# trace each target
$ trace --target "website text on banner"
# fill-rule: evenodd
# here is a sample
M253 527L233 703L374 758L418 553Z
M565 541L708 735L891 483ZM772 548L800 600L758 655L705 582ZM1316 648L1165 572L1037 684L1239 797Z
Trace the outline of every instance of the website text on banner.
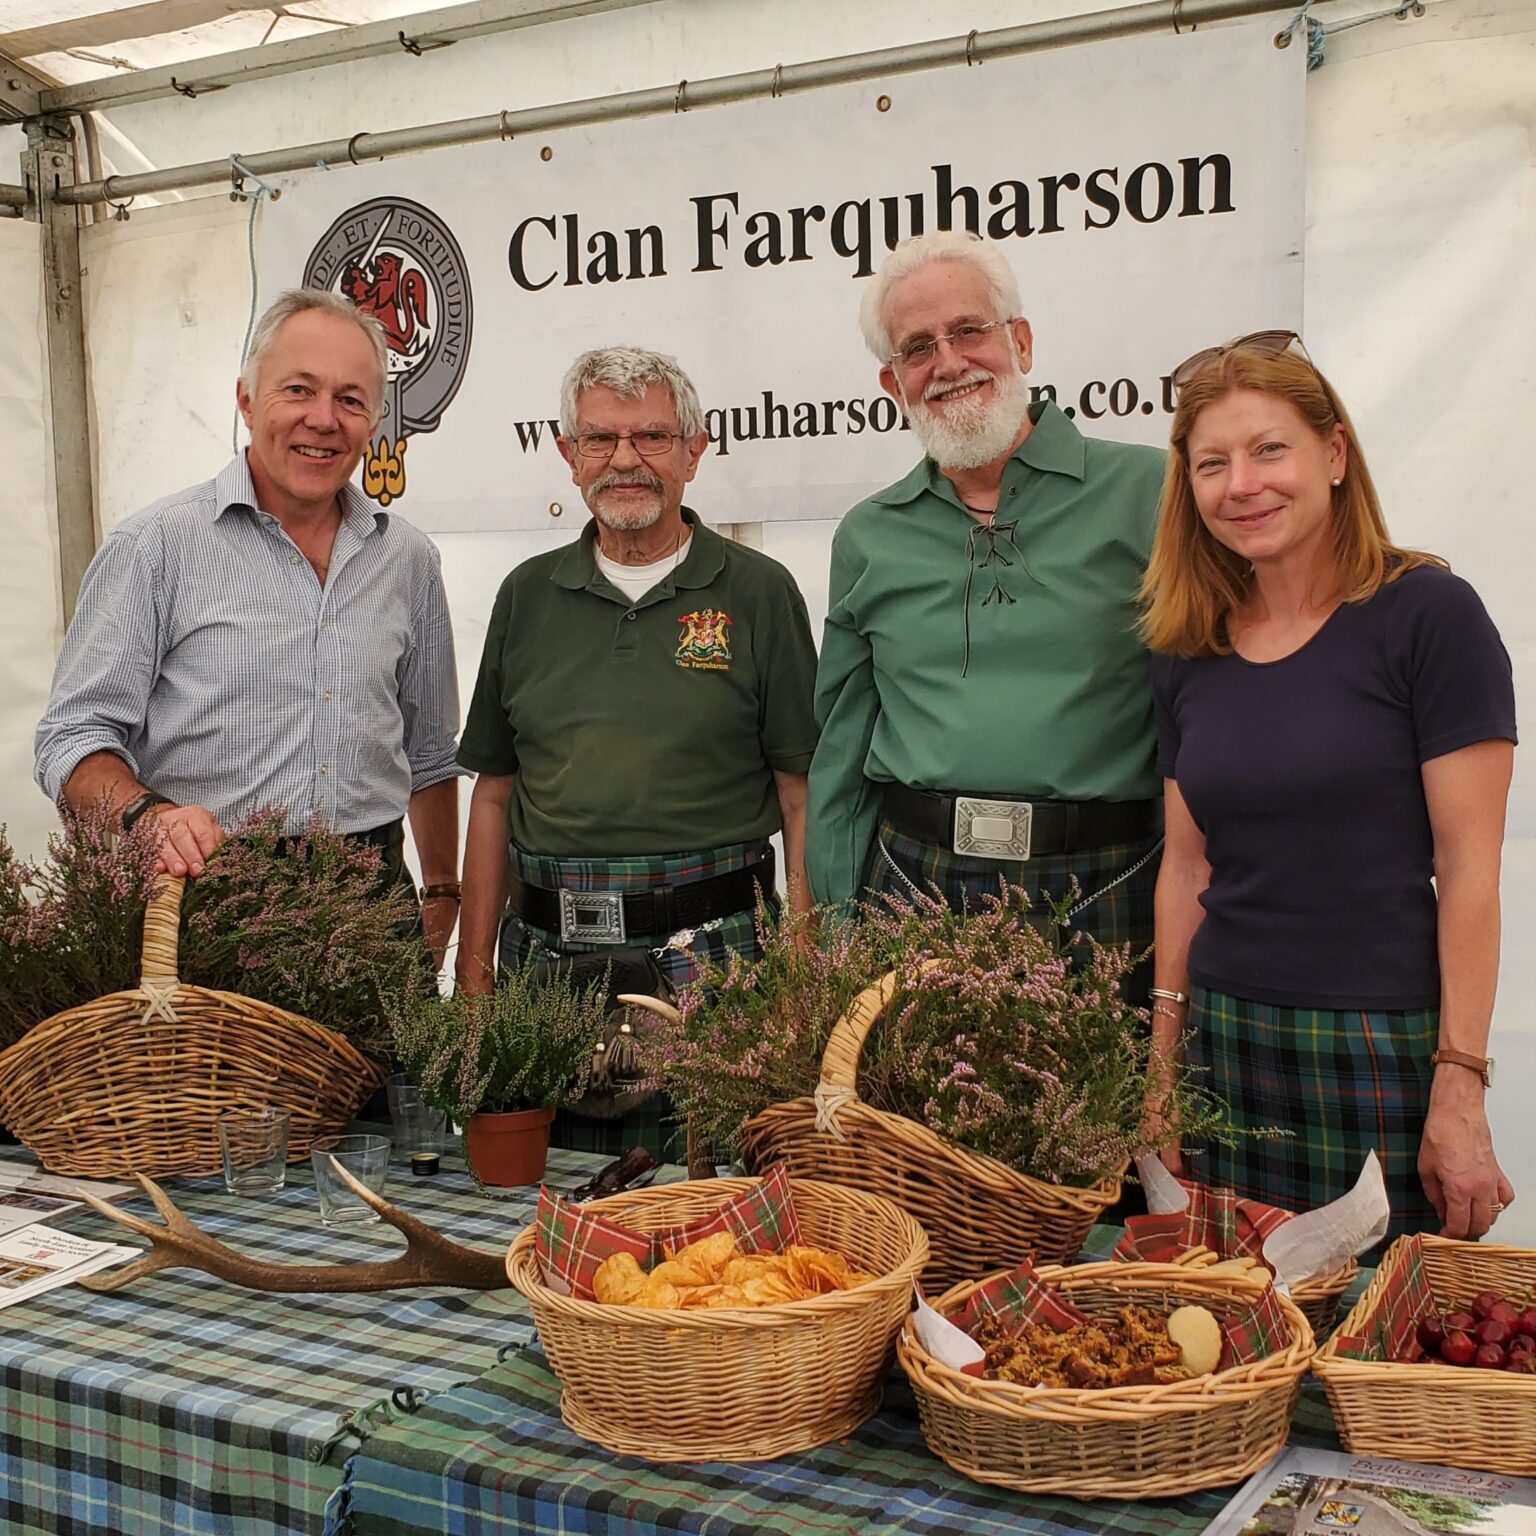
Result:
M1111 42L883 81L451 151L295 178L261 216L262 297L302 282L348 293L383 320L391 345L390 407L363 464L363 489L430 532L562 528L551 517L581 512L554 448L558 382L570 358L587 347L629 342L676 354L701 388L713 447L708 510L725 522L830 518L909 468L918 451L860 342L855 319L860 288L890 246L915 231L965 226L1000 244L1019 274L1038 349L1031 385L1104 434L1157 443L1166 441L1172 361L1246 330L1301 326L1303 205L1303 74L1299 52L1273 48L1271 27L1255 26Z

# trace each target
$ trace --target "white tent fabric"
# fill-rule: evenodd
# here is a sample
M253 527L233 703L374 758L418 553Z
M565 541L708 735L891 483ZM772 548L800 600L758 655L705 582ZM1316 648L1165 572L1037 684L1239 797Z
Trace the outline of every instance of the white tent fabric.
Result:
M1536 721L1536 607L1528 593L1536 536L1529 509L1529 404L1536 390L1536 170L1530 151L1536 59L1536 9L1525 0L1438 0L1421 20L1376 22L1328 39L1326 65L1308 78L1306 335L1312 353L1350 404L1397 538L1441 552L1482 592L1514 659L1522 720ZM415 59L403 56L258 82L202 99L147 102L112 114L117 127L154 163L167 164L643 86L953 34L959 24L948 4L890 0L878 6L827 6L823 0L658 0L658 4L477 41ZM87 322L99 439L98 494L104 528L158 495L211 473L230 453L233 381L249 305L245 209L219 194L96 224L85 231ZM15 558L4 569L4 686L0 690L0 818L35 847L52 812L28 781L29 744L57 626L41 414L35 407L37 308L36 226L0 221L0 325L22 345L0 350L0 461L16 466L0 505ZM1518 1108L1536 1071L1536 947L1528 941L1536 881L1536 772L1527 749L1518 767L1506 851L1503 973L1492 1046L1500 1068L1489 1102L1502 1157L1524 1199L1499 1224L1502 1240L1536 1242L1536 1126ZM440 538L467 692L495 588L509 566L572 535L558 533L453 535ZM825 609L829 523L767 525L762 546L796 573L818 626ZM1083 9L1058 0L975 0L964 22L984 29ZM1025 271L1026 310L1038 331L1071 327L1075 307L1105 302L1105 294L1031 293ZM730 523L730 508L710 506L707 462L695 489L701 512ZM1168 302L1199 304L1199 273ZM1317 6L1325 21L1350 11Z

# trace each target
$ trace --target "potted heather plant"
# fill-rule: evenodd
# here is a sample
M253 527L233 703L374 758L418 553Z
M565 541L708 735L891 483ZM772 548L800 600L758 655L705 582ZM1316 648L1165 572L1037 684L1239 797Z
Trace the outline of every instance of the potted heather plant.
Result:
M504 971L490 994L411 998L396 1011L393 1032L395 1049L407 1074L418 1084L423 1100L464 1126L466 1155L476 1179L485 1185L510 1186L536 1183L543 1175L547 1158L549 1127L556 1110L580 1097L586 1090L596 1047L607 1017L607 980L578 988L566 970L536 980L528 970Z

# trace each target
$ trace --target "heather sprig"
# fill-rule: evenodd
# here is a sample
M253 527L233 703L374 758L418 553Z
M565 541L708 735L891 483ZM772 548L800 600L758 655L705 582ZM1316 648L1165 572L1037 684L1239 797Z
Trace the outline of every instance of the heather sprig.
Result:
M491 994L418 997L403 1000L393 1013L393 1043L403 1067L420 1088L423 1099L460 1124L476 1113L542 1108L555 1109L580 1097L586 1091L596 1046L607 1020L607 980L580 989L562 969L536 981L528 971L506 970Z

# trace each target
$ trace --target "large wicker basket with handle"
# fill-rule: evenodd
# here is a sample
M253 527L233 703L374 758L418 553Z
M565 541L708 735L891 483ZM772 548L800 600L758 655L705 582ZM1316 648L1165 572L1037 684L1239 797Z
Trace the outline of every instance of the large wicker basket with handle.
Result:
M877 1409L894 1339L910 1307L913 1281L927 1258L927 1242L919 1225L889 1202L861 1192L807 1181L792 1181L791 1191L804 1242L837 1251L876 1278L853 1289L790 1303L745 1309L664 1311L592 1301L561 1294L543 1282L531 1226L513 1242L506 1267L512 1285L529 1300L543 1346L562 1385L561 1416L574 1432L616 1453L675 1462L763 1460L820 1445L850 1434ZM593 1202L589 1209L639 1232L661 1231L711 1214L753 1181L709 1179L655 1186Z
M1015 1265L1030 1254L1039 1262L1067 1262L1075 1258L1090 1229L1120 1192L1119 1178L1108 1178L1085 1190L1045 1183L948 1141L915 1121L869 1106L858 1098L857 1079L863 1043L889 1002L896 984L892 973L862 993L831 1031L815 1096L774 1104L747 1122L738 1145L749 1170L785 1160L794 1176L828 1181L882 1194L917 1218L929 1236L931 1256L922 1281L931 1290Z
M340 1129L383 1079L383 1071L341 1036L304 1018L239 994L184 985L177 976L182 879L164 876L146 910L140 986L64 1011L41 1023L0 1055L0 1121L53 1172L88 1177L208 1175L222 1168L216 1125L219 1114L244 1106L284 1107L290 1111L289 1159L304 1157L313 1138Z

